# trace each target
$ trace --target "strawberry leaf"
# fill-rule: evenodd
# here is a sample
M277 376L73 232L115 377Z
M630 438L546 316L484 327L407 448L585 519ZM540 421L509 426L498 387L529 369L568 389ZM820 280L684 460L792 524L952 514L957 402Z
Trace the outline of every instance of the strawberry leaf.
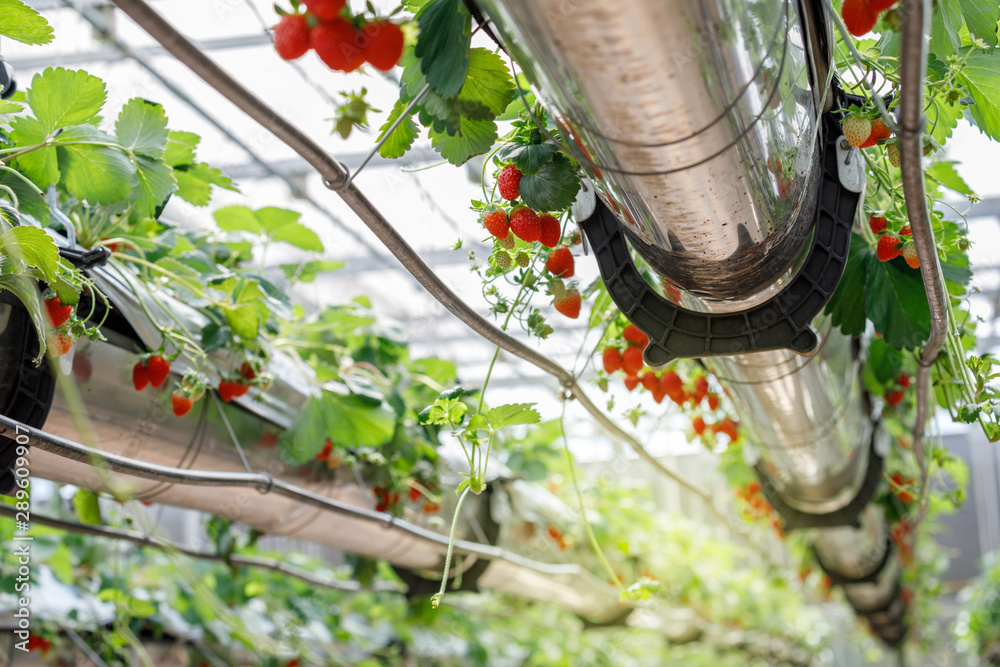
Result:
M524 176L520 182L520 195L525 204L537 212L559 211L570 208L580 188L580 181L571 161L564 154L558 153L535 174Z
M989 46L994 47L998 46L997 30L1000 19L1000 5L994 0L958 0L969 31L976 37L984 40Z
M168 138L167 119L162 106L139 98L133 98L122 108L115 126L115 131L118 143L131 152L155 158L162 157L166 148Z
M465 116L466 105L485 108L491 120L503 113L514 97L514 86L508 68L499 55L482 48L475 48L468 51L469 67L466 79L458 95L458 100Z
M487 412L490 426L495 431L507 426L523 424L534 424L540 422L540 414L532 407L536 404L530 403L524 403L522 404L511 404L499 406L491 409Z
M545 142L540 144L525 145L517 144L507 144L498 153L498 158L503 162L511 162L525 175L534 175L544 166L550 162L560 150L559 146L552 142Z
M867 261L872 252L862 236L855 234L852 239L847 263L841 281L827 305L825 310L831 317L831 321L834 326L839 326L846 335L858 336L865 331L867 315L863 306L867 273Z
M873 323L876 331L882 333L887 344L901 350L918 348L927 340L930 330L930 315L923 284L918 271L911 269L900 259L884 262L878 260L874 253L869 253L866 265L868 281L864 302L869 318Z
M379 149L380 156L387 159L396 159L402 157L412 146L418 135L418 128L411 116L407 116L386 140ZM402 100L397 100L389 116L381 127L378 140L381 141L393 124L400 117L407 104Z
M430 129L429 134L434 149L453 165L460 166L474 156L484 153L489 150L497 139L497 125L491 121L475 121L462 118L460 131L456 134L450 134L446 131L440 131L434 127Z
M81 70L77 71L49 67L43 72L34 76L26 96L27 101L34 115L42 125L47 136L56 129L94 122L106 99L105 85L100 79Z
M420 31L414 54L420 59L420 67L433 91L445 98L457 96L464 85L469 67L468 49L471 38L471 16L461 0L434 0L422 10L417 20Z
M72 502L74 512L81 523L99 525L103 524L99 505L97 495L91 491L84 489L80 489L73 495Z
M29 7L19 0L0 0L0 35L30 45L49 44L53 38L53 30L46 20L33 8Z
M991 54L984 54L977 52L969 53L964 66L957 74L957 78L976 102L968 108L980 130L995 140L1000 140L1000 58L995 51Z

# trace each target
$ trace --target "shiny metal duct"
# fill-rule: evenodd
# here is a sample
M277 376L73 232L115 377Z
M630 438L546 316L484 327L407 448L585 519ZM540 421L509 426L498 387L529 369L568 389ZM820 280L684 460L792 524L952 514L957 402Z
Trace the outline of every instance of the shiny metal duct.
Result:
M807 0L621 0L478 0L547 109L633 248L666 285L683 289L669 298L691 310L714 313L740 311L774 297L789 279L789 270L813 231L809 209L817 204L820 116L834 100L825 88L831 61L819 51L830 41L821 5ZM727 388L759 458L758 473L786 511L816 529L816 554L859 611L883 615L881 633L886 642L898 641L904 631L892 606L898 574L891 566L882 515L857 511L878 478L868 464L875 430L860 384L853 342L820 318L813 325L821 342L808 356L781 350L705 358L705 362ZM847 153L837 146L838 169L843 186L863 195L863 173L850 185L844 177ZM644 305L646 318L657 315Z
M478 3L495 22L510 52L533 84L565 136L577 144L570 146L609 206L618 214L633 245L660 275L687 291L712 299L746 298L766 286L791 265L809 230L791 223L803 205L814 162L816 118L801 24L794 4L780 0L715 1L689 0L572 0L482 0Z

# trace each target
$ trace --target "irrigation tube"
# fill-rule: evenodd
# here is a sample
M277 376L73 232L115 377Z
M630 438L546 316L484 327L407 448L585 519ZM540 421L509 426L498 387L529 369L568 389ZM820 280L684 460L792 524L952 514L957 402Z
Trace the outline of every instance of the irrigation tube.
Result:
M197 486L236 487L252 487L263 493L273 493L324 510L371 522L383 524L386 528L399 530L422 540L444 547L449 543L447 537L398 518L391 514L362 508L314 493L265 473L240 473L191 470L153 464L95 449L22 424L0 414L0 433L13 439L27 436L29 445L68 459L95 466L102 466L110 471L156 481ZM527 558L498 547L457 539L453 547L457 552L503 561L548 575L582 575L585 571L577 565L547 563Z
M312 585L345 592L357 592L366 591L403 593L402 589L388 582L366 589L358 581L327 579L314 576L308 572L275 559L239 554L224 556L214 553L201 551L181 546L167 540L144 535L137 532L120 530L98 525L90 525L32 512L32 522L71 532L132 543L142 547L152 548L167 553L175 552L194 559L231 564L235 566L269 570L293 577ZM17 511L13 505L0 504L0 515L14 517Z
M901 6L903 19L899 60L901 64L900 103L898 117L901 178L908 217L931 315L931 330L927 341L920 355L916 381L917 414L913 434L913 448L919 463L925 488L928 473L923 444L924 428L929 416L929 388L930 368L939 353L947 334L948 322L946 293L927 205L922 161L923 145L922 139L926 121L923 110L925 81L927 64L927 45L925 37L928 32L931 14L930 0L904 0Z
M586 396L573 374L556 363L500 330L476 312L453 292L413 250L382 214L353 183L348 183L350 175L347 169L311 139L210 59L143 0L113 0L114 4L148 33L179 61L259 124L291 148L317 170L328 187L338 194L385 246L433 297L480 336L553 376L615 437L626 443L641 457L648 460L652 459L639 442L608 419ZM657 469L700 498L711 508L715 507L710 495L657 461Z

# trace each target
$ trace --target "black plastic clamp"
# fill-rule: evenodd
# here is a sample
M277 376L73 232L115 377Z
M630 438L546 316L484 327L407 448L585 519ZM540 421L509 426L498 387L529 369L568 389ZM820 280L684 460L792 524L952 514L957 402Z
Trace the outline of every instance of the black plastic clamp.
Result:
M73 248L60 248L59 252L62 257L74 265L78 269L85 270L104 265L110 256L110 250L106 247L100 246L89 250L80 250Z
M844 187L839 178L836 145L842 134L839 122L829 113L822 116L819 195L809 223L814 229L813 244L802 267L786 288L766 302L742 312L711 314L685 309L660 296L644 279L632 261L625 235L613 213L599 200L593 215L580 223L596 256L603 280L613 301L632 323L649 336L650 342L644 353L646 364L653 367L662 366L677 358L694 358L787 348L803 355L816 349L818 338L809 324L824 307L837 287L847 262L853 221L861 195Z
M798 529L843 526L860 527L859 515L874 498L882 478L883 459L876 450L875 441L877 428L873 428L865 478L854 497L844 506L832 512L820 514L803 512L792 507L785 503L771 482L759 461L755 469L761 482L761 491L773 508L777 511L784 521L783 529L787 532Z

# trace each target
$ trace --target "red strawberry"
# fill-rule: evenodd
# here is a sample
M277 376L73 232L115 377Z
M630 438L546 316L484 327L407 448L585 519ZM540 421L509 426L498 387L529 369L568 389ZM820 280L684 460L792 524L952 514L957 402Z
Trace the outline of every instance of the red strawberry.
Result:
M408 497L411 502L416 502L422 497L422 493L420 489L414 485L410 485L408 492Z
M696 434L700 436L703 434L706 429L706 425L703 418L700 416L696 416L692 421L692 426Z
M842 129L845 138L852 147L859 147L867 141L872 131L872 125L870 120L866 117L857 113L850 113L842 122Z
M46 299L44 303L51 325L55 328L61 327L69 318L72 312L72 306L62 304L58 296L54 296Z
M538 216L534 211L525 206L517 206L510 212L510 227L514 234L522 240L526 242L533 242L539 240L541 233L541 228Z
M328 23L322 23L313 28L310 34L310 44L319 57L327 66L336 71L351 72L357 69L364 61L364 54L358 43L359 37L352 23L339 18Z
M516 200L520 195L519 188L519 184L523 175L521 171L511 163L502 168L498 176L497 183L499 191L502 197L510 201Z
M65 355L72 348L73 342L73 338L66 333L61 331L56 331L48 334L47 341L48 351L51 356L58 357Z
M277 433L267 431L262 434L260 439L260 443L262 447L268 448L272 448L276 447L278 441L278 437Z
M565 247L559 247L551 252L545 264L545 269L557 277L568 278L573 276L575 270L573 257L569 249Z
M172 393L171 401L174 414L179 417L185 415L191 410L193 403L192 398L178 391Z
M707 377L701 376L695 381L695 390L693 394L693 401L695 405L700 405L701 403L708 394L709 388Z
M671 397L678 395L683 394L683 381L675 371L667 369L661 377L660 381L662 389Z
M386 72L396 66L403 52L404 44L404 35L402 29L397 25L388 21L373 21L363 26L362 33L363 53L365 60L377 69Z
M611 374L621 369L623 360L621 352L617 348L609 347L603 351L603 366L606 373Z
M309 11L311 13L322 22L329 22L338 18L347 3L347 0L303 0L303 3Z
M877 246L876 253L879 260L884 261L889 261L899 256L900 250L896 247L899 243L899 238L891 234L886 234L879 239Z
M724 433L730 438L730 442L735 442L739 437L737 428L738 424L727 416L721 424L717 425L716 433L720 432Z
M490 234L499 239L504 239L508 237L510 228L508 222L507 213L502 209L491 205L483 215L481 221Z
M648 344L649 340L647 336L634 325L630 324L624 328L624 330L622 335L624 339L641 348L645 348Z
M897 383L904 388L909 388L911 384L911 379L909 375L905 373L902 373L897 380Z
M710 410L714 411L718 409L720 404L719 396L713 393L709 393L707 399L708 397L708 403Z
M273 28L274 43L275 49L281 58L288 60L295 60L304 55L310 49L310 33L308 21L305 15L297 14L289 14L282 17L278 24Z
M158 354L150 357L146 364L150 383L154 388L158 388L166 379L169 374L170 368L170 363Z
M250 383L246 383L240 382L236 380L231 381L233 387L234 397L244 396L250 389Z
M558 244L561 237L561 226L558 220L552 215L546 214L539 217L540 230L540 236L539 240L541 244L549 248L553 248Z
M900 390L893 389L885 393L885 399L888 405L894 407L901 403L904 397L904 393Z
M859 147L864 148L876 146L879 140L886 139L892 136L892 132L885 124L881 118L872 119L872 129L868 139Z
M877 12L873 11L869 4L869 0L844 0L841 11L844 22L850 33L855 36L861 36L871 31L877 20Z
M869 8L872 12L877 14L890 8L898 1L896 0L867 0Z
M440 504L435 502L428 501L423 504L423 513L428 514L437 513L440 509Z
M570 289L560 296L555 298L553 304L558 312L571 319L575 319L579 316L581 305L581 296L578 290L574 289Z
M329 438L325 440L324 446L320 453L316 454L316 459L320 461L327 461L332 451L333 445Z
M899 233L900 236L911 236L912 234L911 228L909 224L907 224L902 227Z
M631 375L626 375L624 379L624 384L628 391L634 390L639 383L638 377Z
M234 396L234 383L233 383L226 379L221 379L218 388L219 397L225 402L230 402Z
M659 390L660 386L660 379L651 370L638 376L640 381L645 388L650 391Z
M887 230L887 218L872 214L869 218L869 225L873 233L877 235Z
M902 248L901 253L904 259L909 266L914 269L919 268L920 264L914 244L909 242L904 244Z
M136 391L142 391L149 383L149 378L148 371L145 365L140 361L135 364L133 368L133 384Z
M241 366L240 371L240 375L244 378L248 380L252 380L256 378L256 373L252 365L248 362L244 361Z
M658 404L662 403L663 400L666 395L660 388L657 382L657 384L651 391L654 401Z
M642 349L637 347L629 347L623 354L622 368L627 376L637 376L643 367L644 363Z

